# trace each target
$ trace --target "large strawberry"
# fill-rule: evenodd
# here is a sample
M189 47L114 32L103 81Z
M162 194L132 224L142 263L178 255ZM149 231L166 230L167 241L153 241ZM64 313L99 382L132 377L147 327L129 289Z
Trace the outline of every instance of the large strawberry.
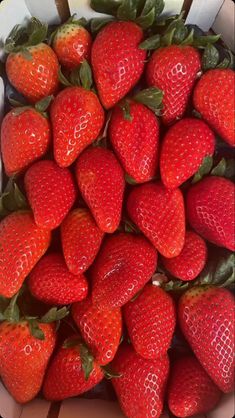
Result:
M25 175L24 182L27 196L33 212L35 221L38 226L48 229L53 229L59 226L73 205L76 197L76 190L72 175L68 169L58 167L54 161L44 160L35 163L28 169Z
M86 149L79 158L76 165L76 176L79 188L83 197L90 209L94 217L97 224L102 231L110 233L114 232L118 227L120 222L125 184L124 173L120 165L113 152L110 150L98 147Z
M211 242L219 246L225 247L231 250L235 250L235 221L234 217L235 205L235 188L233 183L229 180L221 177L210 176L205 178L190 188L187 195L187 217L191 226L202 236Z
M168 190L159 182L153 183L154 182L134 187L128 198L127 205L128 212L131 218L139 228L153 244L162 255L169 258L179 255L183 247L185 238L185 222L184 203L182 194L180 190L176 189L172 191Z
M123 345L119 349L112 364L113 370L121 375L117 378L113 378L112 382L122 409L125 415L132 418L159 418L162 412L163 407L165 390L169 369L169 361L166 354L159 359L149 360L143 358L137 354L131 346Z
M69 270L74 274L78 274L87 270L93 262L99 250L104 234L98 227L88 209L84 208L79 208L70 212L61 225L61 239L65 261Z
M180 121L170 128L166 134L163 141L161 150L160 165L161 175L162 181L167 188L172 189L180 186L184 182L197 172L205 157L213 155L215 147L215 140L214 135L206 123L200 120L191 118L185 118Z
M187 291L181 298L179 304L179 323L184 334L198 359L211 378L222 391L227 392L232 391L234 383L234 308L235 308L233 295L226 289L209 286L195 287Z
M49 247L51 234L48 230L42 229L37 226L34 221L31 213L27 211L19 211L11 214L1 221L0 226L0 294L6 297L11 297L19 290L23 282L34 266L43 255Z
M170 346L175 326L176 320L175 307L171 296L158 286L147 284L138 297L124 305L124 317L125 321L131 341L137 353L147 359L154 359L159 358L166 353Z
M195 88L193 97L194 105L198 112L200 112L202 116L209 124L226 142L235 147L235 133L234 110L235 92L234 94L235 75L234 71L230 69L213 69L206 72L200 79Z

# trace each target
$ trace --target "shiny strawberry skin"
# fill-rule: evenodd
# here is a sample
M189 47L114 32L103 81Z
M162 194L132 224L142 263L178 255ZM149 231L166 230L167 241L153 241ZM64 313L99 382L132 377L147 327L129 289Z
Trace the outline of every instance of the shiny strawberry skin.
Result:
M135 299L127 303L124 307L124 319L127 326L129 336L136 352L141 356L147 359L154 359L159 358L166 353L170 346L176 322L176 315L174 303L170 295L159 287L149 284L147 284L139 296Z
M196 358L193 356L186 356L188 357L183 357L176 360L171 369L171 374L168 392L168 404L171 412L177 417L190 417L199 414L204 414L215 408L221 397L221 391L210 378Z
M220 177L210 176L197 183L189 189L186 202L187 204L187 217L190 224L202 237L215 244L229 249L233 251L235 250L235 220L234 216L235 210L235 186L230 180Z
M150 86L154 86L160 89L164 92L163 101L163 119L164 123L168 124L173 122L177 119L182 117L186 109L190 95L196 80L197 74L200 70L201 66L199 53L195 48L188 46L171 45L166 47L157 49L150 58L146 71L147 84Z
M84 208L79 208L70 212L61 225L61 239L65 261L69 270L74 274L78 274L87 270L93 262L99 250L104 234L104 232L99 229L88 209Z
M156 269L157 263L157 253L153 246L143 237L129 233L119 233L106 238L96 259L92 267L91 274L93 282L93 288L92 295L93 303L97 305L101 309L112 308L122 306L129 300L149 281Z
M66 167L72 164L81 152L98 137L104 122L104 112L102 107L96 94L81 87L68 87L58 94L51 107L51 119L53 131L54 147L54 157L57 163L61 167Z
M206 72L200 79L195 88L193 97L194 105L197 110L208 123L226 142L232 146L235 146L235 133L234 110L235 92L234 94L235 75L234 71L230 69L213 69Z
M177 256L182 250L185 238L185 217L183 196L179 188L172 191L168 190L159 182L154 182L142 185L136 187L131 191L127 201L127 208L129 215L132 220L163 256L169 258Z
M2 220L0 224L0 295L9 298L17 293L26 277L30 272L34 266L43 255L49 247L51 235L49 230L41 229L34 222L32 214L27 211L20 211L18 212L14 212Z
M112 107L122 98L135 86L142 74L144 69L144 62L146 58L146 51L139 49L138 46L141 42L143 38L143 30L133 22L123 22L113 22L105 26L98 34L93 43L91 54L91 59L94 77L97 86L100 99L104 107L108 109Z
M165 355L158 359L152 360L145 359L138 355L130 345L122 345L119 349L112 364L112 367L114 371L120 374L120 377L111 379L120 404L125 416L132 418L159 418L162 412L163 407L165 390L169 369L169 361L167 355Z
M11 84L32 103L34 103L45 97L56 93L59 85L58 73L59 69L59 64L56 55L52 49L44 43L41 43L35 46L27 47L27 48L33 59L28 59L25 57L23 52L13 53L9 54L6 63L6 70L7 76Z
M50 324L39 324L39 328L43 331L45 337L44 340L37 339L30 334L28 322L12 323L6 321L0 324L0 372L1 378L9 392L17 402L22 403L28 402L36 396L40 390L48 363L54 349L56 341L56 333L54 325Z
M120 165L113 152L107 149L98 147L94 148L87 148L79 158L76 165L76 176L79 189L84 199L91 211L99 228L104 232L113 233L118 227L120 222L125 184L124 173Z
M83 300L87 296L88 288L87 280L83 274L77 275L70 273L61 254L57 253L51 253L46 255L39 261L30 274L29 281L29 288L34 297L43 302L53 305L64 305Z
M59 226L71 208L75 201L76 195L76 188L73 180L72 175L68 169L58 167L54 161L44 160L35 163L26 172L24 180L25 188L28 199L34 215L35 223L42 228L53 229Z
M28 108L21 112L19 109L13 109L3 118L1 129L1 149L5 170L9 176L22 171L30 164L45 154L48 148L51 138L50 127L48 119L32 108Z
M131 102L129 103L131 120L125 119L123 111L120 106L117 105L114 109L109 124L109 136L114 149L127 174L133 178L138 183L146 182L152 179L156 173L158 159L159 137L159 126L158 121L154 113L145 106L139 103Z
M189 281L195 279L200 273L204 267L207 259L207 247L205 242L199 235L192 231L186 231L185 239L185 243L183 248L180 254L176 257L170 259L168 258L162 257L162 261L166 269L175 277L184 281Z
M86 343L90 349L99 365L105 365L111 362L115 355L119 345L122 331L122 317L120 308L101 310L92 303L91 297L83 301L72 305L72 316L80 331Z
M179 321L181 329L198 359L206 371L218 387L224 392L229 392L233 390L234 380L234 318L235 310L234 297L229 290L221 288L216 288L212 286L202 286L200 287L195 287L187 291L180 299L178 310Z
M178 187L196 173L201 165L205 157L213 155L215 148L215 138L213 133L206 123L200 120L191 118L185 118L178 122L168 130L164 138L161 151L160 164L161 178L166 188L172 189Z

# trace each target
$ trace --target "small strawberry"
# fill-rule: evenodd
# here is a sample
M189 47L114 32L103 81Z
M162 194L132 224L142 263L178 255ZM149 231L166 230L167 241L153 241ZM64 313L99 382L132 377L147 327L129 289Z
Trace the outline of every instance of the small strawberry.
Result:
M160 159L160 168L162 181L166 187L170 189L178 187L196 173L201 165L205 157L213 155L215 148L215 138L213 133L207 125L201 120L190 118L185 118L178 122L168 130L163 140Z
M175 307L171 296L158 286L147 284L138 297L124 305L124 317L130 338L136 352L143 357L147 359L154 359L159 358L166 353L170 346L175 326L176 320Z
M194 94L193 98L195 107L197 110L208 123L226 142L232 146L235 146L235 134L234 111L234 106L235 96L234 92L235 74L231 69L213 69L208 71L201 77L194 90Z
M160 182L141 185L133 188L128 198L127 207L129 215L132 220L153 244L162 255L169 258L176 257L182 250L185 238L185 218L183 197L179 188L172 191L166 189Z
M87 270L93 262L99 250L104 234L98 227L88 209L84 208L78 208L80 209L75 209L69 213L61 225L61 239L65 261L69 270L74 274L78 274Z
M235 205L235 188L233 183L229 180L221 177L210 176L205 178L190 188L187 195L187 217L190 224L195 231L214 244L227 248L231 250L235 250L235 237L234 233L235 229L235 221L234 217Z
M113 152L107 149L97 147L86 149L78 159L76 166L76 176L79 189L84 199L91 211L99 228L104 232L113 233L118 227L120 222L125 184L124 173L120 165Z
M181 357L172 365L170 381L168 392L168 404L171 412L177 417L190 417L199 414L205 414L215 407L221 398L221 391L210 378L196 358L193 356Z
M155 271L157 263L157 253L153 246L142 236L129 233L118 233L118 234L107 237L103 244L99 253L92 267L91 275L93 282L93 290L92 295L93 303L97 305L101 309L107 309L122 306L136 294L150 279Z
M76 188L71 174L68 169L58 167L54 161L45 160L34 163L28 170L25 175L24 182L27 196L34 215L34 218L37 225L43 228L49 229L53 229L59 226L71 208L75 201L76 195Z
M234 359L233 355L234 351L234 298L231 292L226 289L209 286L199 286L189 290L181 297L178 309L179 321L181 329L192 348L195 354L205 370L220 389L225 392L232 391L234 383Z

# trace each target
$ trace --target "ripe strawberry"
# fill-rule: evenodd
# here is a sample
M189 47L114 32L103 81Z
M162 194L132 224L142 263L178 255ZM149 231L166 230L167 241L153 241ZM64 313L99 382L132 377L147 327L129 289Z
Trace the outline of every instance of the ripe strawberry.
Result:
M120 374L120 377L112 379L112 383L116 392L121 407L125 415L132 418L159 418L162 412L163 407L165 390L169 369L169 361L167 355L165 355L158 359L150 360L144 359L135 352L131 346L123 345L119 349L112 364L113 369Z
M180 190L176 189L172 191L166 189L159 181L155 183L150 183L135 187L131 192L128 198L127 207L129 215L133 221L152 243L162 255L169 258L177 256L182 250L185 238L185 222L184 203L182 194Z
M49 230L41 229L34 223L33 217L29 211L19 211L18 212L14 212L2 220L0 224L0 294L3 296L8 298L17 293L26 277L38 261L43 255L49 247L51 234Z
M228 289L216 288L212 286L195 287L187 291L181 298L179 304L179 320L181 328L185 336L198 359L211 378L222 391L227 392L232 391L234 382L234 359L233 355L234 351L234 298Z
M69 270L74 274L78 274L87 270L93 262L99 250L104 234L98 227L88 209L84 208L79 208L70 212L61 225L61 239L65 261Z
M186 356L178 359L173 365L171 369L171 375L168 393L168 404L171 411L176 417L188 417L199 414L205 414L215 407L221 398L221 392L207 374L196 358L193 356Z
M112 107L122 98L135 86L142 74L144 69L144 62L146 58L146 51L139 49L138 47L143 38L143 30L133 22L111 22L102 29L101 29L93 43L91 54L91 61L95 80L98 90L100 99L104 107L108 109Z
M164 123L168 124L173 122L177 119L182 117L186 109L191 91L192 91L197 75L201 67L199 52L194 48L190 46L171 45L156 50L151 57L147 66L146 72L147 82L149 86L154 86L160 89L164 92L163 101L163 119Z
M24 182L27 196L31 207L33 211L35 221L38 226L48 229L53 229L59 226L71 208L75 201L76 195L76 188L71 174L68 169L58 167L54 161L45 160L34 163L26 172Z
M201 120L190 118L185 118L178 122L168 130L164 138L162 145L160 161L161 178L165 186L170 189L178 187L196 173L201 165L205 157L213 155L215 148L215 138L213 133L207 125Z
M235 201L234 197L235 189L234 185L230 180L220 177L209 176L190 188L187 197L187 215L190 225L201 235L209 241L219 246L225 247L231 250L235 250L235 221L234 217L235 205Z
M64 305L83 300L87 296L88 286L86 279L83 274L75 275L69 272L62 256L58 253L53 253L43 257L34 268L30 274L29 285L30 290L34 297L45 303L53 305Z
M170 259L168 258L162 257L162 261L166 269L174 276L179 279L187 281L195 279L203 269L205 265L207 257L207 247L205 241L198 235L192 231L186 231L185 239L185 243L183 248L180 254L176 257Z
M142 236L129 233L120 233L106 238L96 259L92 267L91 275L93 280L93 291L92 295L93 301L100 309L107 309L122 306L129 300L148 282L155 271L157 263L157 253L153 246Z
M213 69L206 72L200 79L195 88L193 100L194 100L194 105L197 110L208 123L226 142L232 146L235 146L235 135L234 131L235 127L234 122L234 106L235 96L234 92L235 74L231 69Z
M93 304L90 297L82 302L73 304L72 307L72 316L80 331L86 343L90 349L99 365L106 365L112 361L118 348L120 341L122 329L122 317L120 308L100 310Z
M78 160L76 166L76 176L79 188L82 195L92 213L99 228L104 232L113 233L118 227L120 222L125 184L124 175L123 171L113 152L107 149L97 147L85 150Z
M124 307L124 317L130 338L136 352L143 357L147 359L156 359L167 353L171 343L176 321L175 307L171 296L159 287L147 284L140 295L134 300L127 303Z

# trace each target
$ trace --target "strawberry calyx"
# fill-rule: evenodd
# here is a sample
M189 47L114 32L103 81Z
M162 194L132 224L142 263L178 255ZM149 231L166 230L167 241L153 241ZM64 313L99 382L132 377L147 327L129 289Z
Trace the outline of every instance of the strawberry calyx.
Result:
M90 66L86 60L84 60L81 64L81 65L72 70L68 78L65 76L60 67L59 74L59 79L62 84L67 87L76 86L82 87L87 90L91 90L93 82L91 67Z
M228 49L223 49L223 50L219 51L215 46L209 43L205 46L205 48L202 57L202 66L203 72L204 72L208 70L217 68L220 69L233 68L234 64L234 56L232 52ZM224 56L221 61L220 59L220 52L222 53L222 51Z
M40 100L33 105L24 104L18 101L11 97L7 97L9 102L13 107L13 113L14 115L18 115L29 109L33 109L40 113L43 117L48 118L47 110L49 107L54 97L53 95L49 95Z
M9 179L5 189L1 195L0 196L0 218L3 218L13 212L21 210L25 210L29 209L29 207L26 199L15 181L15 177L13 176Z
M101 366L101 368L104 373L105 378L108 380L115 378L119 378L123 375L114 371L112 367L111 367L109 363L108 365L104 366Z
M62 347L65 348L73 348L78 350L81 359L82 367L84 374L85 380L88 380L94 366L94 358L92 354L90 352L87 346L79 335L75 335L65 340Z
M122 109L124 118L125 120L132 121L132 118L130 105L131 101L136 101L134 102L140 103L146 106L158 116L161 114L162 107L163 91L158 88L154 87L150 87L142 90L137 93L132 97L128 99L129 98L126 98L119 103L119 107ZM130 184L132 184L131 181Z
M212 156L206 156L197 172L194 176L192 180L192 184L194 184L201 180L206 176L210 175L213 176L223 177L231 179L235 178L234 177L234 159L228 159L222 158L215 164Z

